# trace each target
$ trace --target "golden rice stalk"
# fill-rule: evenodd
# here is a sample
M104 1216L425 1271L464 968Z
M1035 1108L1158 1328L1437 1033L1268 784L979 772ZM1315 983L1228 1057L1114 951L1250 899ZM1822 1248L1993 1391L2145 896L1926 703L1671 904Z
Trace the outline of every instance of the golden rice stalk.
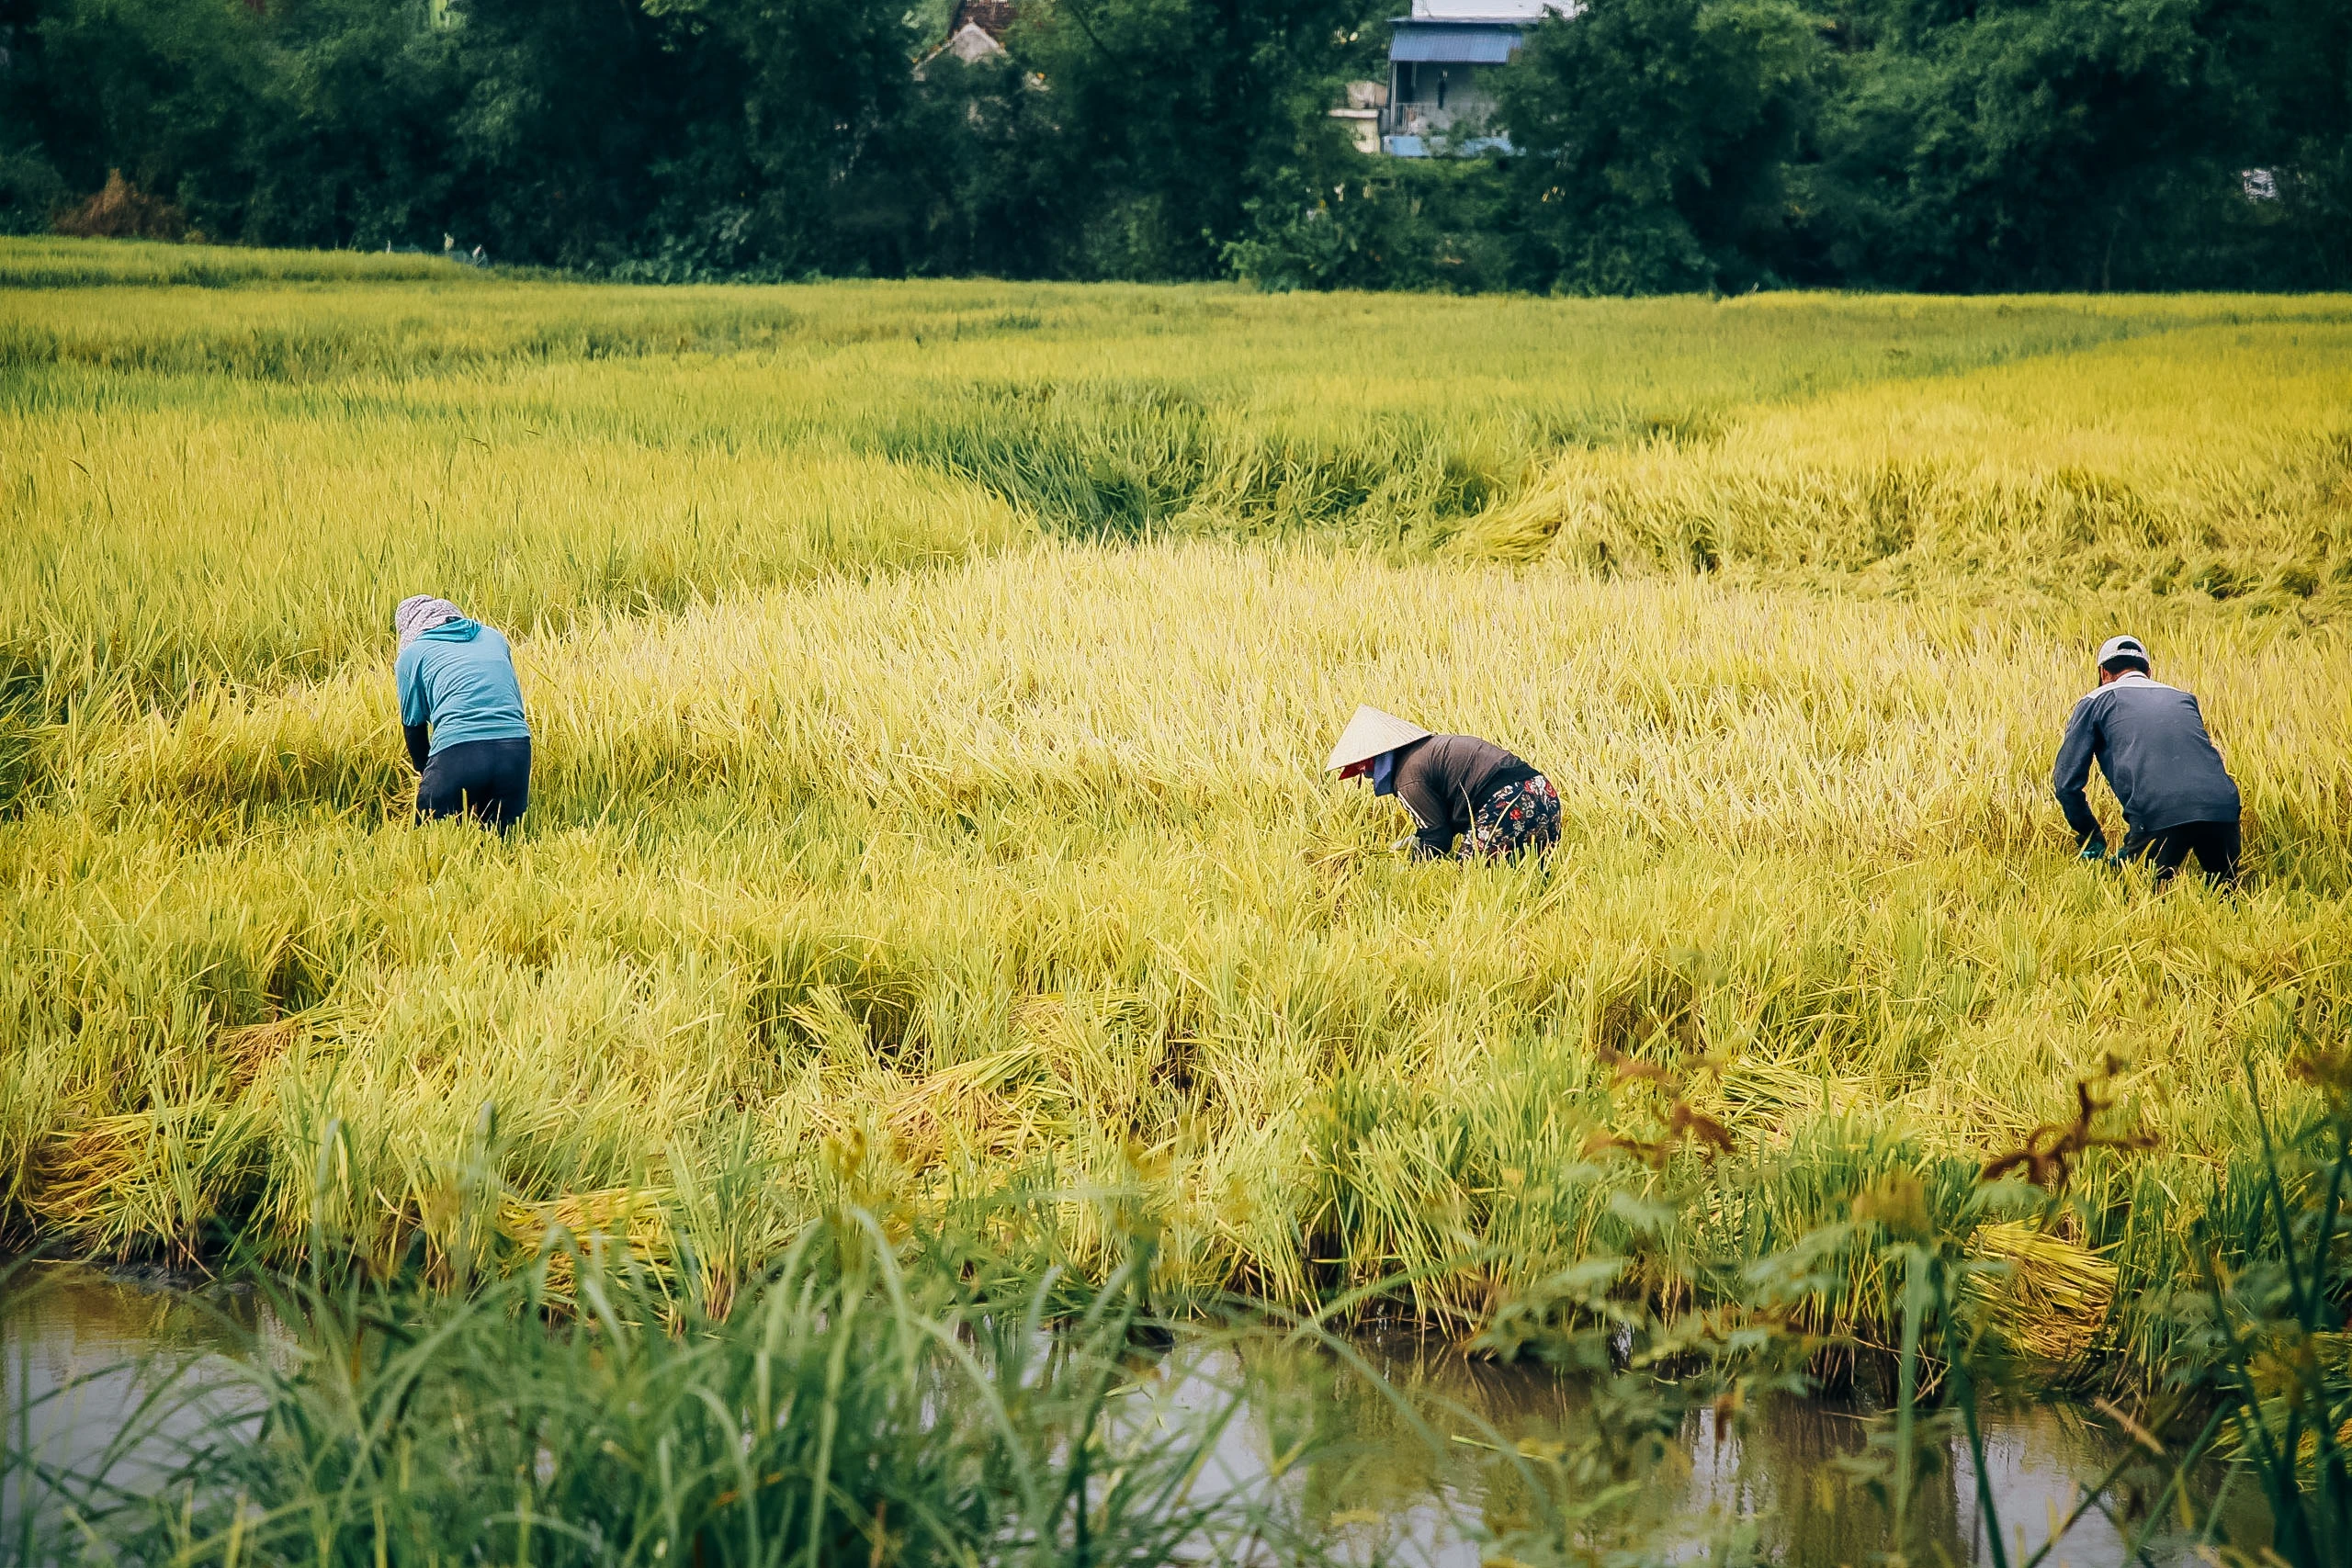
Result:
M119 1208L146 1160L148 1147L164 1118L187 1116L187 1108L163 1111L139 1111L91 1119L56 1136L38 1158L27 1206L40 1219L70 1230L99 1229L106 1216Z
M213 1045L233 1085L241 1088L253 1082L270 1064L284 1057L305 1031L303 1020L288 1017L223 1032Z
M247 1146L239 1111L209 1100L86 1120L50 1137L36 1150L26 1201L34 1218L80 1237L86 1246L124 1255L158 1243L193 1260L200 1226L215 1213L225 1184L235 1181Z
M548 1289L551 1298L569 1300L576 1284L576 1256L600 1257L609 1265L626 1263L666 1280L671 1271L672 1247L670 1227L663 1205L670 1193L663 1188L616 1187L530 1202L509 1197L501 1203L498 1217L500 1234L516 1247L516 1261L534 1258L548 1249Z
M573 1195L504 1216L524 1240L564 1225L723 1290L822 1208L821 1146L879 1213L1014 1179L1166 1199L1160 1268L1203 1295L1239 1285L1288 1303L1408 1271L1437 1315L1590 1251L1597 1202L1567 1179L1594 1117L1593 1044L1673 1068L1727 1061L1689 1102L1787 1171L1774 1211L1812 1224L1868 1145L1950 1157L2027 1131L2094 1037L2165 1043L2147 1109L2179 1230L2234 1141L2242 1021L2277 998L2332 1017L2352 981L2324 960L2352 942L2352 767L2340 694L2352 671L2352 445L2342 387L2352 319L2341 300L1453 301L1433 360L1427 302L967 283L650 292L484 279L424 295L334 260L1 243L0 310L28 390L0 412L0 448L24 457L0 517L0 1163L35 1223L120 1248L185 1246L231 1191L265 1184L240 1243L294 1258L329 1213L369 1256L474 1260L503 1246L494 1190ZM2101 637L2136 631L2202 702L2245 793L2252 885L2235 900L2082 867L2048 798L2049 751ZM538 753L532 822L509 840L408 824L388 609L431 587L514 637ZM1565 853L1471 874L1394 854L1402 808L1320 773L1332 727L1361 700L1498 740L1545 770L1568 805ZM2018 1323L2080 1340L2095 1292L2035 1251L1984 1287ZM1083 546L1053 536L1101 474L1135 475L1167 537ZM319 269L317 288L72 288L87 270L198 264ZM1699 1259L1764 1235L1719 1173L1676 1246ZM1822 1327L1886 1322L1884 1278L1859 1263L1822 1298ZM334 1049L312 1052L291 1026L217 1027L324 988ZM1380 1087L1337 1138L1314 1115L1342 1078ZM963 333L1017 296L1054 330ZM1081 1258L1105 1246L1092 1206L1055 1215ZM2106 1161L2076 1174L2105 1202L2132 1195ZM2265 1055L2255 1068L2283 1108L2306 1092Z
M1968 1290L1987 1310L1993 1326L2018 1350L2053 1366L2075 1363L2087 1353L2112 1307L2118 1274L2115 1263L2098 1253L2025 1222L2004 1222L1979 1226L1970 1240L1973 1257L2010 1265L2006 1275L1985 1271L1970 1277Z

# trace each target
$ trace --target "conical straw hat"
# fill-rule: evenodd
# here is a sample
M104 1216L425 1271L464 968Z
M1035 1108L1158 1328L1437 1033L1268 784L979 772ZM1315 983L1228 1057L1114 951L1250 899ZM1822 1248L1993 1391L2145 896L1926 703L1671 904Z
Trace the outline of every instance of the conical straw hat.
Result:
M1370 705L1360 705L1331 753L1326 771L1336 770L1377 757L1385 752L1430 736L1431 732Z

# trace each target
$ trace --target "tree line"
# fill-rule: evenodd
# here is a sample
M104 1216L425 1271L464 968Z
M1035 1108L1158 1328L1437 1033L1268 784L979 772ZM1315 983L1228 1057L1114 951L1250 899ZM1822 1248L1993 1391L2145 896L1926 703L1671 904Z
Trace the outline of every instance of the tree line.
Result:
M1363 155L1329 113L1351 79L1384 79L1390 0L1025 0L1003 53L969 63L943 52L947 0L0 0L0 231L153 231L269 245L484 249L492 258L639 280L982 274L1017 277L1188 279L1239 276L1270 286L1628 293L1817 285L1937 290L2341 288L2352 283L2352 4L2324 0L1600 0L1535 28L1497 86L1508 151L1419 161Z

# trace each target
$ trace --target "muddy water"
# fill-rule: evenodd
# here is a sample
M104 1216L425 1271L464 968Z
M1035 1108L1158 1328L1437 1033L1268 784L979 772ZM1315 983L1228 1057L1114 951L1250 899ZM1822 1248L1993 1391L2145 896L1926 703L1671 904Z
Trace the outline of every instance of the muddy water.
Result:
M1549 1444L1572 1449L1591 1425L1583 1386L1535 1368L1491 1366L1427 1339L1394 1337L1359 1346L1376 1380L1322 1358L1272 1350L1255 1357L1252 1420L1229 1447L1248 1449L1258 1463L1311 1434L1328 1456L1308 1461L1303 1484L1310 1512L1340 1521L1365 1546L1405 1545L1408 1559L1472 1568L1528 1516L1521 1483L1493 1450L1497 1438L1541 1451ZM1630 1535L1649 1554L1673 1561L1736 1560L1742 1548L1767 1561L1807 1567L1880 1562L1890 1541L1890 1518L1852 1472L1870 1454L1873 1422L1862 1409L1790 1398L1722 1427L1708 1411L1687 1421L1667 1461L1629 1505ZM2099 1415L2071 1405L2043 1404L1984 1412L1986 1468L2012 1565L2039 1550L2080 1498L2078 1484L2099 1479L2125 1451L2125 1439ZM1964 1442L1940 1449L1914 1495L1915 1562L1993 1562L1973 1466ZM2126 1548L2143 1520L2120 1495L2114 1519L2095 1511L2065 1531L2046 1562L2096 1568L2134 1561ZM2199 1516L2218 1500L2226 1540L2253 1548L2269 1539L2262 1512L2250 1497L2232 1501L2216 1472L2198 1480ZM2148 1560L2164 1564L2200 1562L2196 1541L2166 1528L2147 1542ZM2169 1468L2146 1465L2136 1477L2143 1495L2160 1486Z
M224 1354L247 1343L261 1325L250 1293L194 1296L170 1281L111 1278L95 1269L68 1266L20 1270L0 1280L0 1413L7 1422L0 1445L12 1461L0 1474L0 1522L21 1528L27 1503L25 1461L53 1473L96 1478L91 1500L102 1502L107 1488L143 1492L158 1472L168 1470L187 1441L218 1438L252 1402L240 1396ZM85 1488L74 1483L62 1491L43 1488L33 1516L54 1528ZM168 1398L155 1399L160 1380L141 1371L150 1364L174 1382Z
M1161 1368L1162 1391L1181 1404L1213 1397L1213 1387L1247 1387L1248 1407L1226 1435L1211 1483L1248 1484L1279 1469L1282 1485L1310 1516L1329 1521L1360 1557L1473 1568L1528 1517L1528 1498L1496 1444L1575 1444L1590 1424L1582 1388L1539 1369L1487 1366L1427 1339L1388 1336L1358 1345L1366 1371L1330 1355L1273 1345L1222 1347L1189 1369ZM265 1352L285 1331L236 1292L195 1298L161 1280L113 1278L91 1269L60 1268L0 1288L0 1409L8 1413L7 1445L29 1444L50 1463L90 1470L128 1427L141 1431L138 1450L110 1461L114 1483L130 1486L170 1461L176 1440L219 1422L191 1410L158 1426L141 1425L141 1358L195 1378L258 1329ZM1849 1469L1869 1453L1871 1425L1864 1411L1791 1399L1722 1428L1706 1412L1687 1423L1665 1464L1626 1504L1625 1524L1649 1557L1711 1562L1731 1544L1797 1568L1871 1562L1886 1551L1889 1519ZM2077 1485L2105 1472L2124 1441L2101 1417L2068 1405L1988 1410L1984 1421L1988 1472L2013 1563L2041 1546L2078 1497ZM1954 1442L1921 1483L1913 1506L1928 1562L1992 1562L1969 1453ZM2125 1530L2139 1528L2125 1504L2114 1520L2096 1511L2068 1530L2047 1562L2092 1568L2128 1562ZM2227 1538L2250 1548L2267 1539L2257 1506L2220 1496ZM2150 1560L2165 1564L2197 1562L2196 1542L2167 1530L2152 1542ZM2220 1476L2199 1482L2200 1503L2214 1502ZM221 1390L215 1408L233 1411L234 1390ZM21 1502L0 1488L0 1516Z

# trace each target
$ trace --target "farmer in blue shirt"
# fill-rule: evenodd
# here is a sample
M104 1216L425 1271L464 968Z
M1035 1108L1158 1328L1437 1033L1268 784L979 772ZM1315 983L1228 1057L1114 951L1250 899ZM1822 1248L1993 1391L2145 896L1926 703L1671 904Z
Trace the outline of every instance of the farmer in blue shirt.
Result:
M469 619L447 601L418 594L401 601L392 617L400 643L395 675L409 758L421 773L417 800L418 818L468 815L503 832L527 807L531 743L509 645L502 633Z
M2193 851L2208 881L2227 885L2236 881L2240 852L2240 795L2204 726L2197 700L2185 691L2153 681L2144 645L2132 637L2114 637L2098 649L2099 687L2075 704L2057 755L2052 784L2086 861L2106 856L2105 834L2085 798L2085 787L2093 759L2098 761L2121 807L2128 830L2115 862L2148 859L2159 885L2170 879Z

